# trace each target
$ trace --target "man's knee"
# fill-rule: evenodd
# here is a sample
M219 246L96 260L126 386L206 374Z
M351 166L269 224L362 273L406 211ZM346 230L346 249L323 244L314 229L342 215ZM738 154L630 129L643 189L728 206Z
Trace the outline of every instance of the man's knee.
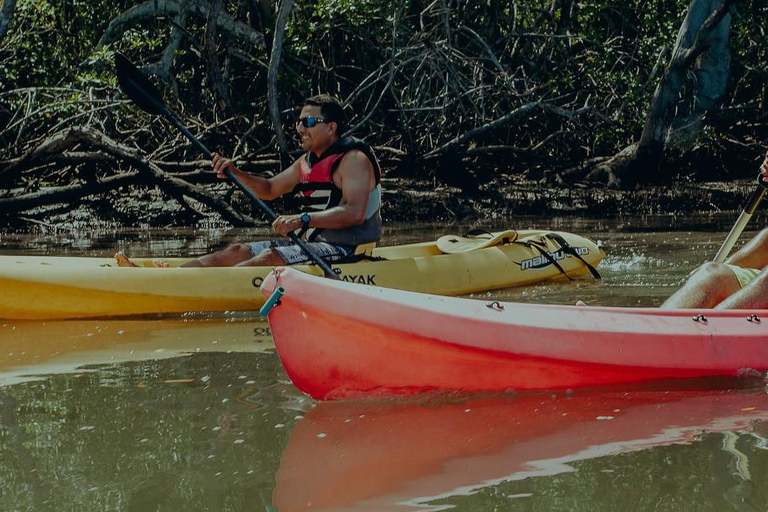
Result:
M724 264L710 262L702 265L693 272L683 287L670 297L661 306L665 308L709 308L714 307L729 296L739 290L739 282L734 273Z
M286 263L281 254L274 248L266 248L247 262L248 265L262 266L277 265L275 266L286 265Z
M229 246L225 249L225 252L232 256L238 257L240 259L248 259L252 257L251 249L250 245L242 243L236 243Z
M735 277L732 271L725 264L713 262L708 262L703 264L697 269L696 269L691 277L691 280L713 282L724 280L728 280L732 277Z

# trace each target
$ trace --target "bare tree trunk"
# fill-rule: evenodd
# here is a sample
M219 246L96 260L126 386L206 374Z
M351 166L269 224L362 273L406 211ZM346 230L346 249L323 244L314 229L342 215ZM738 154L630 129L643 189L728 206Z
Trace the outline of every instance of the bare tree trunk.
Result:
M704 57L710 50L713 40L717 41L717 50L721 52L724 38L726 47L730 25L729 9L734 0L693 0L681 27L669 66L655 92L642 134L637 149L637 153L646 157L648 163L653 163L656 170L667 143L670 139L670 132L676 107L679 103L680 95L687 73L696 60L706 60L711 69L713 64L726 67L724 71L726 80L730 61L714 62L718 55L714 55L714 59Z
M213 0L212 2L205 34L205 58L208 78L210 82L220 112L226 117L230 116L233 110L227 86L221 71L219 60L217 54L217 45L216 40L217 32L216 21L222 9L222 0Z
M616 187L624 187L637 183L654 181L660 178L660 166L670 142L683 142L690 144L700 134L702 117L722 96L728 76L730 64L728 41L730 26L730 8L735 0L692 0L687 14L681 26L670 62L653 96L640 140L591 170L587 176L588 180L601 181ZM690 107L695 104L688 114L681 115L677 112L681 107L681 95L689 70L693 67L699 81L698 86L688 101ZM674 139L674 123L680 131L684 125L686 133ZM675 123L676 118L685 121Z
M273 39L273 43L268 72L268 102L273 126L277 139L278 145L281 155L281 161L288 152L288 146L285 134L282 125L281 114L277 92L277 77L279 68L286 22L294 4L294 0L282 0L280 6Z
M731 55L729 45L730 23L730 15L726 14L720 23L715 26L707 37L708 41L708 49L697 58L692 66L695 77L694 85L695 89L689 109L689 115L674 120L666 142L684 150L694 145L703 127L703 119L706 113L717 105L725 94L730 73ZM719 5L707 5L708 12L715 11ZM695 21L701 24L706 15L706 13L697 17ZM710 0L710 4L717 4L719 0ZM692 31L685 32L690 36Z
M2 7L0 7L0 41L1 43L7 33L15 11L16 0L3 0Z

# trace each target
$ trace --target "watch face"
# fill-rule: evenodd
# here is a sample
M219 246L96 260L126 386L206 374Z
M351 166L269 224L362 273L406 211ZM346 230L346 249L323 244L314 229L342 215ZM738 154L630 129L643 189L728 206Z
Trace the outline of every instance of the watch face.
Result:
M301 216L301 221L305 223L308 223L310 220L310 215L306 213L303 213Z

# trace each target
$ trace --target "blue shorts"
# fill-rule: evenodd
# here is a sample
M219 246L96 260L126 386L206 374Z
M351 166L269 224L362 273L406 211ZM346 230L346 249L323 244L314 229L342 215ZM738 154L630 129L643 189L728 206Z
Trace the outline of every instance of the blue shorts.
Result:
M274 249L288 265L308 263L314 260L292 241L288 240L269 240L263 241L248 243L251 253L251 257L256 257L263 251L267 249ZM324 242L305 242L308 247L317 255L327 262L336 262L353 254L355 250L355 246L338 245Z

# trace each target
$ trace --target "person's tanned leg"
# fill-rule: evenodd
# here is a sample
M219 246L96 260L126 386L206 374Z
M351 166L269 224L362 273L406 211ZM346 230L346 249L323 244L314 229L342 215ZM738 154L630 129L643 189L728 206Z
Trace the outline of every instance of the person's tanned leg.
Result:
M240 263L236 266L283 266L287 264L285 260L281 257L279 253L273 249L266 249L256 256Z
M671 309L702 308L712 308L740 289L740 284L735 274L726 265L715 263L706 263L696 270L681 288L664 302L661 307Z
M768 228L765 228L729 258L725 261L729 263L745 268L749 268L762 269L768 265Z
M742 291L737 277L727 266L716 263L706 263L699 268L680 289L662 304L662 308L702 308L723 307L720 304L733 294ZM768 266L768 227L759 233L739 250L726 260L730 264L745 268L755 268L760 269Z
M245 244L234 244L222 250L190 261L180 267L220 267L243 266L280 266L287 264L278 253L272 249L265 250L255 257L252 257L250 245ZM118 266L125 267L139 267L121 252L117 252L115 258ZM153 266L160 268L167 268L169 265L161 260L153 260Z
M181 267L228 267L237 265L252 258L250 246L246 244L233 244L223 250L207 255L201 257L186 263Z
M717 309L749 309L753 308L760 309L768 309L768 269L764 269L756 278L751 281L742 289L717 305Z

